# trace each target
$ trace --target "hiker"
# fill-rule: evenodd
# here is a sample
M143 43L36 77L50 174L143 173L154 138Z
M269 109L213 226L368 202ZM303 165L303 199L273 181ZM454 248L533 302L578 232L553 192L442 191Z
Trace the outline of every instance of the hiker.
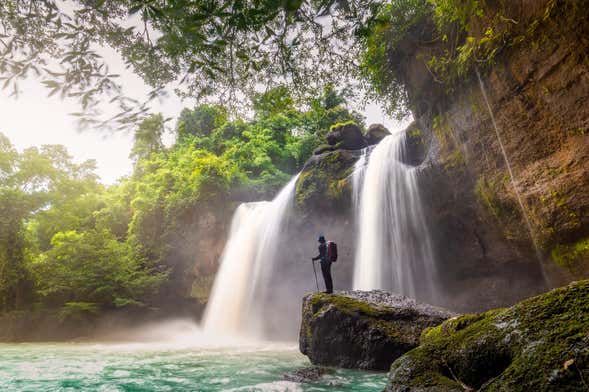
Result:
M332 262L328 254L328 248L327 243L324 236L320 235L318 239L319 245L319 255L312 258L312 261L320 260L322 274L325 282L326 289L325 293L329 294L333 293L333 285L331 273L331 266Z

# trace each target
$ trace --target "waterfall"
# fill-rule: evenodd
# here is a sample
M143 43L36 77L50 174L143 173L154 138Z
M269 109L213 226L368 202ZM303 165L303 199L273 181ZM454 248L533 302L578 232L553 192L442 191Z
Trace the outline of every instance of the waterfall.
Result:
M369 151L359 160L354 172L353 183L360 188L357 202L358 238L354 269L353 289L365 290L378 289L389 290L420 299L433 300L435 267L430 235L424 217L418 183L418 169L404 164L406 156L406 135L402 132L385 137L368 156Z
M261 334L263 329L261 313L263 306L263 300L270 284L270 277L277 261L277 246L285 220L292 202L297 176L295 176L271 202L257 202L240 204L233 217L230 231L205 313L203 323L205 331L236 336L249 336Z
M371 151L371 146L363 149L359 159L356 161L352 176L352 202L353 208L356 214L356 219L359 211L360 203L360 196L362 189L362 183L366 171L366 167L368 156Z

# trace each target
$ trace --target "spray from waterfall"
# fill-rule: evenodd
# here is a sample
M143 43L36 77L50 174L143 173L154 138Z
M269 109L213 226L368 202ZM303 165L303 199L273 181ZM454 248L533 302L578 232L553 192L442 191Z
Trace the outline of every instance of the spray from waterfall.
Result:
M547 279L543 266L542 257L528 214L521 197L515 178L511 165L509 161L495 117L487 96L485 87L477 68L476 72L480 88L492 122L500 148L505 163L510 177L510 181L518 203L523 215L528 231L530 237L536 253L543 275L545 282Z
M432 301L435 292L434 281L436 274L431 238L425 221L418 184L418 168L409 166L404 163L407 154L405 134L401 132L387 137L380 142L371 153L358 163L353 178L356 186L361 186L358 203L359 230L354 270L354 289L364 290L379 289L389 290L421 299ZM361 169L360 165L366 165L365 169Z
M277 261L278 242L292 202L295 187L298 176L295 176L271 202L244 203L239 206L234 215L228 240L227 240L219 268L204 317L204 332L237 336L254 336L263 334L263 320L261 315L265 296L270 285L270 277Z

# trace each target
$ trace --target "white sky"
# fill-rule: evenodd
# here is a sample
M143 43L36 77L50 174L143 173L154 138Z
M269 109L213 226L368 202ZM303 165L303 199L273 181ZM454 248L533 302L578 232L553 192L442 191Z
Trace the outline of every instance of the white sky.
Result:
M132 145L132 134L128 132L109 133L111 132L90 131L78 132L76 125L76 119L68 114L81 110L77 102L72 100L62 100L56 96L47 98L48 91L35 78L20 83L20 94L18 99L9 97L9 91L0 91L0 132L6 135L19 151L31 146L40 146L44 144L64 144L77 162L93 158L97 163L97 172L103 183L112 184L120 177L130 174L132 166L129 156ZM105 55L108 59L111 72L121 74L126 94L140 99L150 90L138 77L125 69L120 58L113 50L105 50ZM170 95L167 99L154 105L152 113L162 112L164 116L175 118L170 125L174 126L176 117L184 107L192 107L194 102L182 102L176 95ZM377 105L370 105L363 112L367 118L366 123L382 123L390 129L398 129L399 125L390 118L385 117ZM172 142L171 135L167 135L166 145Z

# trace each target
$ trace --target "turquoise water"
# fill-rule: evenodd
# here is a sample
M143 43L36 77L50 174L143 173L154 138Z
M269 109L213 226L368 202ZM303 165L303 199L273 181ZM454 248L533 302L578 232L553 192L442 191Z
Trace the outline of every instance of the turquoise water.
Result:
M184 347L180 344L79 344L0 344L0 391L187 391L267 391L286 392L321 391L381 391L385 384L386 374L343 370L338 370L315 383L301 384L283 380L283 374L309 365L308 360L298 352L295 345L268 345L260 344L230 348L198 347L194 346Z

